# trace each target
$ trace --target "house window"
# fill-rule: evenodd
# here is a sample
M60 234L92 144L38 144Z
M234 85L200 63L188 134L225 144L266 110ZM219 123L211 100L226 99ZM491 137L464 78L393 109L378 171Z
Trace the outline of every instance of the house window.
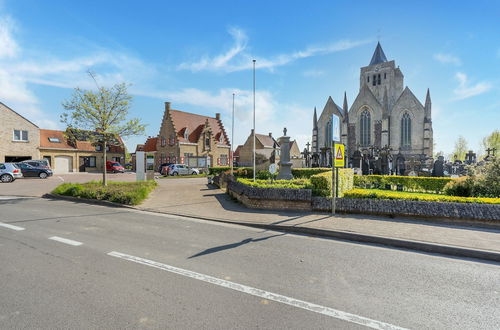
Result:
M50 167L52 165L51 162L51 156L43 156L43 158L45 161L46 159Z
M210 135L207 131L207 133L205 133L205 140L204 147L205 145L205 150L209 150L210 148Z
M171 146L175 144L175 138L172 134L169 139L169 145L171 145Z
M106 151L109 152L110 151L110 147L108 144L106 147Z
M56 143L61 143L60 139L55 137L50 137L48 138L49 142Z
M21 141L28 142L28 131L24 130L13 130L13 141Z
M96 167L96 158L95 156L91 156L89 157L85 157L84 159L85 167Z
M411 146L411 119L408 113L405 113L402 118L401 121L401 144L402 148L410 148Z
M379 86L381 83L381 76L379 73L377 77L378 78L377 82Z
M162 147L166 146L166 139L163 135L161 138L161 145Z
M117 162L119 163L121 159L121 157L112 157L112 161Z
M98 144L97 146L96 144L96 151L102 151L102 145Z
M372 86L376 86L376 75L373 75Z
M361 114L360 119L360 145L364 147L366 147L370 145L370 136L371 120L371 116L369 111L365 109Z
M224 166L227 165L228 165L228 156L224 154L225 155L220 155L220 165Z

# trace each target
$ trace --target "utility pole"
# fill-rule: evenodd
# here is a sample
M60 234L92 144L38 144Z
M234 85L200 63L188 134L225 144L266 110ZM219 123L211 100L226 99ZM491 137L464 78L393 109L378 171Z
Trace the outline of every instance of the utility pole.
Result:
M255 80L255 69L256 61L254 58L253 63L253 180L255 183L256 177L256 138L255 121L256 117L255 102L256 85Z
M232 122L231 135L232 133L231 140L231 160L230 158L231 166L231 176L233 175L234 151L234 118L235 100L235 93L233 93L232 96Z

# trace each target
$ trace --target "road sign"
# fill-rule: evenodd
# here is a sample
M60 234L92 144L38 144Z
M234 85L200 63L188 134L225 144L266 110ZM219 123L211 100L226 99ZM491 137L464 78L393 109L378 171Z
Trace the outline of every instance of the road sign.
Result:
M335 144L335 151L334 155L335 159L334 158L335 167L344 167L345 165L345 146L342 144Z
M272 163L274 164L270 164L269 168L269 172L272 174L275 174L277 172L277 168L276 164Z
M338 115L332 114L332 141L339 142L340 140L340 123Z

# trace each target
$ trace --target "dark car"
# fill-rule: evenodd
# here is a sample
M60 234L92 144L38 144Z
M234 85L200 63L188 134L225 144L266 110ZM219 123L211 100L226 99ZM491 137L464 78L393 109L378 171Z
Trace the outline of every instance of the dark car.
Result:
M18 167L20 168L23 175L23 177L38 177L42 179L46 179L48 177L53 175L53 172L49 169L44 168L40 167L36 167L32 166L27 163L23 162L19 163L17 163Z
M49 163L46 159L42 160L29 160L23 161L20 163L25 163L30 165L34 167L40 168L51 169Z
M174 163L169 162L171 163L163 163L158 166L158 170L157 170L158 172L163 174L162 171L164 168L165 167L172 165Z

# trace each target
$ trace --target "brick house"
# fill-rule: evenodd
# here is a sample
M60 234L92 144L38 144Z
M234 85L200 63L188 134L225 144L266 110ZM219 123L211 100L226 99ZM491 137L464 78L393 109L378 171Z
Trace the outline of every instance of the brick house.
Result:
M156 139L156 148L150 152L155 152L155 162L157 166L162 163L169 162L186 164L192 167L228 166L230 158L230 142L220 118L220 114L216 113L215 117L210 117L182 111L171 109L170 102L165 102L165 109L159 133Z
M54 130L40 129L40 154L43 159L47 159L55 173L82 172L101 172L103 169L102 146L94 144L89 141L81 140L70 141L66 136L64 131ZM123 165L125 158L125 147L120 137L119 139L120 145L111 145L107 146L107 152L106 159L109 161L117 161Z
M1 120L0 131L0 162L16 162L33 159L40 159L39 144L40 140L39 127L4 104L0 102L0 116Z
M271 132L268 135L256 133L255 136L256 143L255 147L256 151L256 167L258 170L267 169L270 164L279 162L279 150L280 146L278 141L273 137ZM246 141L240 149L239 154L238 166L253 166L253 128Z

